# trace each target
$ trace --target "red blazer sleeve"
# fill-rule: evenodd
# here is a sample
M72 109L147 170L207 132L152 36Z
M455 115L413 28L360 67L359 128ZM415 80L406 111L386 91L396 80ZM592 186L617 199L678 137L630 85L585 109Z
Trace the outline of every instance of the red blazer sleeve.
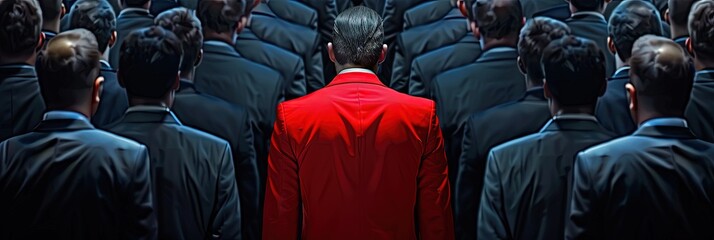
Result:
M298 177L298 164L293 152L287 136L287 126L285 122L283 105L279 104L277 112L277 116L271 140L271 144L268 161L268 172L264 205L263 232L263 239L279 240L282 239L298 239L298 212L300 205L299 201L300 199Z
M454 239L454 232L452 212L450 204L450 189L448 179L448 170L444 147L443 137L440 128L439 122L436 116L435 108L432 108L428 135L418 177L418 186L417 213L420 239L425 240L449 240Z

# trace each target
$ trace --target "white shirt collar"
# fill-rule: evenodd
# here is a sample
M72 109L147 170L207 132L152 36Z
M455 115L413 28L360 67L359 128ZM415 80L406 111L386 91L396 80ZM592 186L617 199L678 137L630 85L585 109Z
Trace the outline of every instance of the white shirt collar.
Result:
M553 117L553 120L585 120L598 122L597 118L595 116L588 114L580 113L582 114L560 114Z
M126 7L128 8L124 8L120 13L132 11L141 12L149 13L149 10L148 9L132 7Z
M136 112L170 112L170 109L166 107L161 106L141 105L135 105L137 106L132 106L127 109L125 113Z
M69 111L58 110L54 110L52 111L46 112L43 117L43 120L77 120L88 121L88 118L82 114L81 114L77 112Z
M652 127L661 126L678 127L682 127L686 128L688 127L688 123L685 119L676 117L668 117L664 118L656 118L648 120L641 124L641 127Z
M363 73L376 74L371 70L363 68L348 68L343 70L338 74L354 73L358 72L359 73Z
M613 75L613 76L617 76L619 74L624 71L629 71L631 67L629 66L626 66L622 67L616 70L616 71Z

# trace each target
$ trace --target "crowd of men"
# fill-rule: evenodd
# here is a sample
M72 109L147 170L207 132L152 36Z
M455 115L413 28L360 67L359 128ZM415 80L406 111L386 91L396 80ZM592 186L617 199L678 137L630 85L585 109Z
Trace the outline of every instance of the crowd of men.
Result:
M0 0L0 239L594 239L714 239L714 103L714 0L181 0Z

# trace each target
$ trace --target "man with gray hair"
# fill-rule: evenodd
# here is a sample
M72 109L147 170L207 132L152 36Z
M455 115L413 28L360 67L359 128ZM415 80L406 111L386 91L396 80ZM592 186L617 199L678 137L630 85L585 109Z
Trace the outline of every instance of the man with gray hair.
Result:
M366 7L354 7L339 15L335 22L333 42L328 44L329 55L339 73L334 80L323 89L307 96L280 104L271 141L263 223L263 239L298 239L298 233L304 239L430 239L449 240L454 238L447 167L442 136L433 101L401 94L382 84L375 74L378 64L383 61L388 47L383 43L384 33L381 16Z

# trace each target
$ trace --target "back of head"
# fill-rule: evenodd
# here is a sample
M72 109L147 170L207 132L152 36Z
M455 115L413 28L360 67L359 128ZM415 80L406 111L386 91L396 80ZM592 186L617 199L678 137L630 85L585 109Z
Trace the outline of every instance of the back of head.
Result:
M524 16L520 2L517 0L477 0L475 8L474 15L481 36L485 38L495 39L499 39L510 36L517 36L523 25L523 20Z
M631 82L635 88L638 100L638 108L646 107L650 110L669 115L682 115L689 101L690 93L693 85L694 73L692 64L687 54L682 47L669 39L650 35L641 38L635 42L630 62L631 68L630 74Z
M380 59L384 38L384 31L381 17L375 11L365 7L360 6L349 9L339 15L335 21L333 33L333 46L335 58L338 64L345 65L350 64L367 68L371 68L377 65Z
M43 20L46 22L57 21L60 19L62 12L62 1L60 0L38 0L39 5L41 9L42 15Z
M143 8L151 1L149 0L120 0L123 4L124 8Z
M700 1L693 6L689 19L689 32L691 40L691 45L695 55L698 60L703 60L710 61L714 60L714 1L707 0L705 1Z
M578 11L593 11L600 12L602 11L604 6L605 0L569 0L570 4L575 7Z
M546 81L547 87L555 100L562 106L587 106L595 104L604 91L606 84L605 61L604 55L595 42L587 39L571 36L567 36L549 44L544 50L541 62Z
M518 46L518 50L521 61L525 66L524 66L530 81L541 84L544 77L540 63L543 51L546 46L552 42L565 36L570 34L570 28L562 22L546 17L537 17L528 21L520 33L520 38Z
M171 32L159 27L152 27L136 30L128 35L121 46L118 77L125 87L127 92L130 96L154 99L159 99L165 96L172 88L177 80L179 72L179 68L183 54L180 40Z
M47 105L48 109L65 109L68 107L90 103L95 81L99 75L100 67L99 62L100 58L100 54L97 49L97 43L93 34L87 30L81 29L76 29L61 33L49 41L47 47L39 54L36 68L42 95Z
M201 23L204 30L210 30L219 33L223 33L235 31L239 20L245 15L245 0L201 0L198 5L196 14Z
M700 0L669 0L669 20L670 24L682 28L686 28L687 26L690 11L695 2Z
M167 30L172 31L181 41L184 54L183 56L182 63L179 70L182 72L192 72L193 68L196 64L202 46L203 38L201 23L187 8L175 8L174 9L161 13L155 20L155 24L162 27Z
M113 33L116 29L116 21L115 14L110 4L105 0L81 0L75 3L70 12L70 29L74 29L81 28L86 29L93 33L97 40L100 53L104 53L108 47L111 38Z
M5 57L21 57L31 55L37 47L39 42L42 24L42 18L41 11L38 4L35 0L0 0L0 58Z
M645 1L624 1L614 10L608 24L608 29L610 37L614 43L617 53L621 60L626 61L630 58L632 47L635 41L641 37L648 34L661 36L663 32L660 17L658 11L652 3Z

